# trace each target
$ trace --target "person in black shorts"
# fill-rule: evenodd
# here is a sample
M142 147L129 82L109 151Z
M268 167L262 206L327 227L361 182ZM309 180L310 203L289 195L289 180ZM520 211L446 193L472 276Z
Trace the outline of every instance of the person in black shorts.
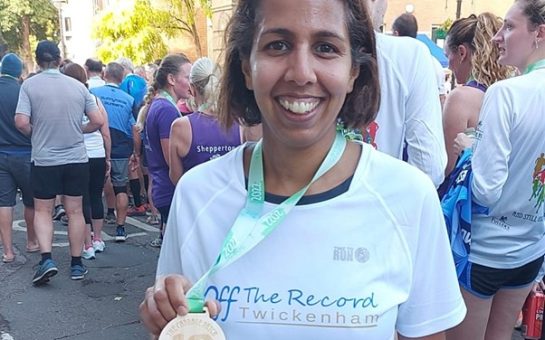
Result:
M24 134L31 137L32 149L31 181L34 194L35 217L34 222L42 258L32 280L33 284L38 285L45 283L59 271L52 259L53 223L51 218L56 195L64 195L65 210L69 218L68 232L71 257L71 279L82 280L88 271L81 261L81 255L83 247L85 226L82 211L82 196L88 182L88 160L82 133L92 132L100 128L104 121L95 101L85 86L76 80L62 75L59 70L61 59L59 47L53 42L45 40L38 43L36 50L36 61L43 71L24 82L21 88L15 118L16 127ZM84 112L89 117L89 123L82 124Z

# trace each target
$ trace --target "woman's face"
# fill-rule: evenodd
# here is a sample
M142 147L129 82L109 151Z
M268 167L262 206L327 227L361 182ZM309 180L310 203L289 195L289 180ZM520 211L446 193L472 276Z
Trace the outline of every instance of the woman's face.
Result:
M444 48L444 51L448 59L449 68L453 73L458 84L463 84L469 80L471 72L471 50L464 44L454 47L450 47L448 43L448 36L447 41Z
M171 84L174 91L178 99L182 99L185 100L189 98L191 94L190 91L190 86L189 77L192 64L188 63L184 63L180 68L177 74L173 76Z
M515 66L522 72L527 68L530 56L535 49L535 44L537 31L530 31L531 24L526 16L524 15L521 3L518 0L509 10L506 15L503 25L494 37L493 40L497 45L500 51L499 63L503 65Z
M352 67L351 48L345 18L345 10L343 2L339 0L263 0L257 14L259 19L250 58L242 62L247 87L254 92L256 101L262 114L263 130L264 137L294 147L306 147L319 142L330 143L335 131L335 122L347 94L352 91L354 81L358 74L358 69Z

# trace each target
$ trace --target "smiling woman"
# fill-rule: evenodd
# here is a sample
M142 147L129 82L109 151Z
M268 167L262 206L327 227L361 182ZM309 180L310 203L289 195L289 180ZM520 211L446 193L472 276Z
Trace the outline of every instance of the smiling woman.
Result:
M142 319L152 333L159 334L168 322L178 315L202 312L205 298L210 314L216 316L228 339L392 339L397 332L403 337L434 339L442 336L441 332L463 320L465 309L457 286L441 211L434 187L428 177L411 166L376 151L370 146L347 141L337 128L339 121L347 127L367 126L377 114L380 93L377 75L375 37L365 1L321 0L240 0L227 30L225 70L221 85L219 115L224 124L263 125L263 139L255 144L246 143L224 156L194 168L183 176L178 183L159 261L155 286L149 288L140 308Z

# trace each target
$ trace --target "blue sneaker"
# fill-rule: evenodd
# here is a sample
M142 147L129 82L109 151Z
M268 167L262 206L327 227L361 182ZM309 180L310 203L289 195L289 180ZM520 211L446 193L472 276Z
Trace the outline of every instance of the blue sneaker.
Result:
M45 283L49 281L50 278L58 273L58 270L55 264L51 259L47 259L41 264L39 264L39 266L33 277L32 282L35 285L40 285Z
M115 241L118 242L125 242L127 238L127 235L124 227L118 227L116 228L116 232Z
M77 264L78 265L75 265L71 266L71 279L74 280L80 280L84 278L84 277L88 272L87 268L85 266Z

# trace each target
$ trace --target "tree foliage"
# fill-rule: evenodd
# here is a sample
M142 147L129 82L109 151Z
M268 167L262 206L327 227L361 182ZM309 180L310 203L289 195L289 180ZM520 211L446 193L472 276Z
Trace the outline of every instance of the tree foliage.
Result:
M162 58L167 52L167 47L164 38L173 36L173 29L168 29L169 15L166 10L160 10L151 6L150 0L136 0L131 6L124 8L111 10L102 14L98 22L94 28L94 36L100 43L97 53L99 58L105 62L109 62L123 56L129 58L136 64L144 64Z
M210 18L212 13L211 8L210 0L162 0L161 2L167 7L170 18L169 28L173 28L180 31L184 34L191 36L197 50L197 54L201 56L203 55L202 50L202 43L201 45L196 23L200 11L207 17Z
M7 44L9 49L28 59L31 55L30 47L38 41L45 39L57 39L59 26L57 10L49 0L43 0L39 1L33 0L0 0L0 33L1 31L0 40L4 40ZM25 30L25 23L27 23L28 30Z

